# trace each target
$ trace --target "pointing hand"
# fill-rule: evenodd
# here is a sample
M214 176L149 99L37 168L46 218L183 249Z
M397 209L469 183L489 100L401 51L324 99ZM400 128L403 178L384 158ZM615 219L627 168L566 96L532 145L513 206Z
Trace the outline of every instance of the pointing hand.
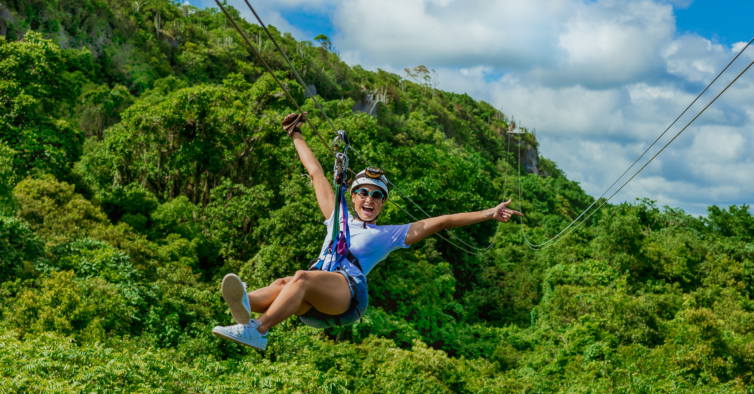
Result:
M525 216L520 212L515 210L509 209L507 207L511 202L511 200L507 200L509 201L503 202L494 208L493 219L504 223L508 222L513 215L517 215L523 217Z

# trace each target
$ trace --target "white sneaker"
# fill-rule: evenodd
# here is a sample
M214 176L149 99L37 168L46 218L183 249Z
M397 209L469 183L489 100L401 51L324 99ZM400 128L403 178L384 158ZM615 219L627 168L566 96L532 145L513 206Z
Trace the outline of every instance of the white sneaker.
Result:
M217 326L213 328L212 333L217 336L234 342L261 350L265 350L268 339L268 332L263 335L258 332L257 327L262 323L254 318L246 324L239 324L225 327L221 326Z
M222 294L225 301L229 307L232 315L236 323L241 324L247 324L251 318L251 312L246 287L246 283L242 282L238 276L232 273L227 275L223 278L222 285Z

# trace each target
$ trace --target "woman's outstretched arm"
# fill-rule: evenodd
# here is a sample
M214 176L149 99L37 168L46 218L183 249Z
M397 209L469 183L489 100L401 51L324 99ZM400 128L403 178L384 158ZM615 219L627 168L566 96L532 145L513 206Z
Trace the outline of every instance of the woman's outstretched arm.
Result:
M507 208L511 200L499 204L497 207L482 211L454 214L441 216L422 220L412 223L406 236L405 244L410 245L420 241L444 229L460 227L478 223L489 220L494 220L505 223L514 215L525 216L521 213Z
M293 142L302 163L308 172L313 184L319 206L326 219L329 219L333 211L335 203L335 196L330 183L325 175L322 167L306 143L301 133L296 132L291 135Z

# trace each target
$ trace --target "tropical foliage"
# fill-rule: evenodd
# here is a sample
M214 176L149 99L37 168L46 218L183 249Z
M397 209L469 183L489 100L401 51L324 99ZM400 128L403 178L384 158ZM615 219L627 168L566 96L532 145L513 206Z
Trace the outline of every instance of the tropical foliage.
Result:
M537 253L525 246L523 234L536 244L556 234L594 201L549 160L539 158L539 175L523 170L532 164L517 150L537 150L533 134L507 140L508 117L486 103L439 90L425 66L414 68L406 77L344 64L323 35L318 43L298 42L289 35L270 29L308 84L312 85L335 127L346 130L359 153L383 168L403 192L432 215L489 208L511 196L526 214L521 225L486 223L454 231L451 240L435 237L391 255L369 275L370 309L354 326L319 331L292 318L273 330L268 350L262 353L212 336L211 327L233 322L218 290L221 277L236 271L254 288L303 268L318 251L325 233L311 184L279 122L294 107L219 11L155 0L131 3L107 0L9 1L0 7L0 146L0 392L243 392L526 393L754 393L754 220L747 205L709 209L707 218L694 218L682 211L643 200L606 207L562 241ZM336 136L258 26L241 21L237 10L230 11L328 142ZM423 214L398 192L380 219L385 224L408 223ZM304 135L326 169L333 159L308 125ZM495 243L487 253L470 253L457 247L484 249L490 241ZM367 165L351 154L353 169Z

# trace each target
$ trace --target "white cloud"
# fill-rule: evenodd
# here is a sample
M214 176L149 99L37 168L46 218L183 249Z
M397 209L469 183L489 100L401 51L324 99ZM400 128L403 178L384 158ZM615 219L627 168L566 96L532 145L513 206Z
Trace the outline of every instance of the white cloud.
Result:
M334 10L333 21L340 33L333 38L334 43L343 50L359 51L372 62L396 64L431 64L436 68L446 66L472 67L479 65L509 68L525 68L528 64L546 62L552 57L547 53L556 49L557 43L554 39L560 26L548 22L570 4L570 0L534 0L525 2L506 0L496 2L481 0L447 0L443 1L421 0L386 0L378 2L366 0L353 0L344 2Z
M699 134L695 135L693 144L689 152L697 162L710 164L717 163L724 163L737 162L743 154L746 142L743 136L727 128L717 127L704 127Z

